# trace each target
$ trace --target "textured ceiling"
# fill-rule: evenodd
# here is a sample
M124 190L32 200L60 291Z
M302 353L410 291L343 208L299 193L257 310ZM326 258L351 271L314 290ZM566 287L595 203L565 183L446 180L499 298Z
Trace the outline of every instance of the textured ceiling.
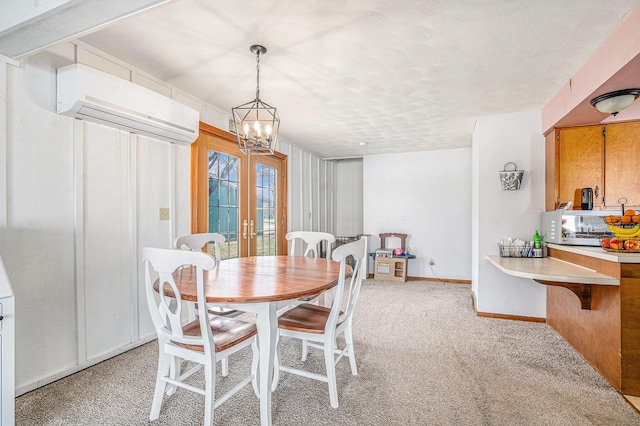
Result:
M260 61L261 99L278 108L281 120L280 137L324 157L344 157L370 154L470 147L474 121L484 115L541 109L609 36L638 4L640 0L377 0L333 1L295 0L177 0L126 19L83 37L84 41L225 110L253 99L255 92L255 59L248 46L260 43L269 49Z

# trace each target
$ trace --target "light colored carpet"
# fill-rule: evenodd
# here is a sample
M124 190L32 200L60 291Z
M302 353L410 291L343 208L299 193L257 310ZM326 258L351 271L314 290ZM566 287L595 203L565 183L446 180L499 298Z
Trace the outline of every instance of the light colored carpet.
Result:
M351 376L347 359L340 360L337 370L340 408L330 408L326 383L284 373L278 389L273 395L273 423L277 425L640 425L640 415L558 335L545 324L476 317L471 306L469 285L426 282L391 283L368 280L363 286L354 319L354 336L359 376ZM18 425L147 425L157 363L157 343L153 342L17 398L16 403L16 421ZM197 425L203 422L204 397L181 389L171 398L166 398L157 425ZM215 411L215 425L259 425L259 403L249 385ZM299 362L300 346L298 342L284 340L283 355L288 364L324 373L322 352L312 350L306 363ZM230 388L249 370L249 350L230 360L230 377L217 379L218 390Z

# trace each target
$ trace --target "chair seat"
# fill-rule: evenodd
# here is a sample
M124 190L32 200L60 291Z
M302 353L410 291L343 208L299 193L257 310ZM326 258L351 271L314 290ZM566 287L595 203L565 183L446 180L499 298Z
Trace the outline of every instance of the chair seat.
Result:
M278 318L278 327L281 329L319 334L324 334L326 323L332 309L322 306L305 303L298 306L287 311Z
M228 348L248 339L257 334L257 330L256 325L232 318L218 317L214 315L210 320L216 352L220 352ZM183 332L185 336L202 336L198 319L189 323L183 327ZM174 342L176 345L198 351L203 352L204 350L203 346L183 344L183 343Z

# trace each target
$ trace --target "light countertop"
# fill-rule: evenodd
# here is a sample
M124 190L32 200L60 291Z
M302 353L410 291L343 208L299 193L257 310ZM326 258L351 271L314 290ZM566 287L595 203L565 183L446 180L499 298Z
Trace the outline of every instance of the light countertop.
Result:
M574 246L554 244L548 244L547 247L562 251L578 254L618 263L640 263L640 253L619 253L606 251L600 247L582 246Z
M538 258L519 258L501 257L497 255L486 255L487 260L503 272L509 275L537 280L586 284L609 285L619 286L621 280L597 272L591 269L550 257Z

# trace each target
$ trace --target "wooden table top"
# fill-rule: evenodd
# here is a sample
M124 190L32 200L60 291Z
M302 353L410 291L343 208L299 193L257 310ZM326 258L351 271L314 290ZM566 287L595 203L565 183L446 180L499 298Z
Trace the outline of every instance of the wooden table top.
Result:
M339 277L340 263L328 259L297 256L256 256L221 260L213 271L204 271L205 291L209 303L221 303L225 302L236 303L290 300L314 295L334 287L337 283ZM183 299L189 301L197 301L194 273L195 268L185 268L177 271L174 275ZM347 273L352 272L347 264Z

